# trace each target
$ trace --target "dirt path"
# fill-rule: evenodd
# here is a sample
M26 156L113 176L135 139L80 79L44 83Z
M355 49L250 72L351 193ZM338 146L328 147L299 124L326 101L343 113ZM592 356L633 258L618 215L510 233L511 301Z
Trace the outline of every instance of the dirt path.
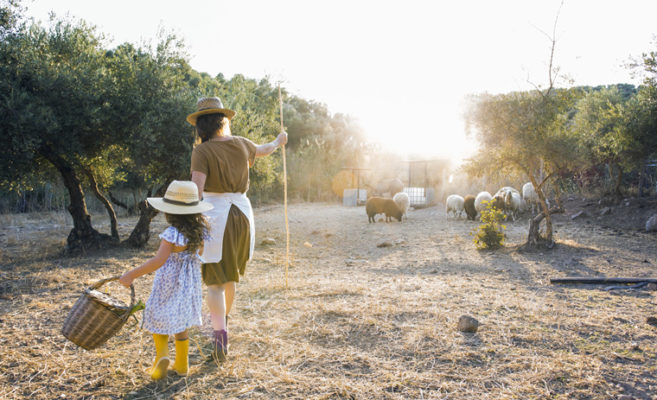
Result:
M257 251L238 290L238 298L230 319L231 355L221 367L202 361L207 351L206 327L193 332L192 371L187 379L171 377L161 384L151 383L143 373L153 356L148 334L130 327L94 353L78 350L57 333L82 284L119 272L148 258L157 242L153 240L148 251L121 250L77 259L27 256L5 241L0 289L0 398L221 398L484 399L525 398L566 399L653 398L657 384L657 328L646 323L646 317L656 316L654 290L604 290L600 287L549 285L549 277L574 275L657 276L657 242L654 236L631 230L606 228L560 216L556 222L558 245L553 251L521 253L513 247L526 239L526 219L507 225L507 248L494 252L477 252L468 234L477 223L447 218L440 207L411 211L405 222L368 224L364 209L324 204L301 204L290 207L292 254L288 289L284 289L284 227L281 207L256 209ZM481 323L476 334L464 334L455 329L460 315L471 315ZM137 282L137 291L144 300L150 289L151 278ZM259 245L264 238L275 238L275 245ZM164 229L163 220L157 220L153 231ZM49 247L47 239L33 245Z

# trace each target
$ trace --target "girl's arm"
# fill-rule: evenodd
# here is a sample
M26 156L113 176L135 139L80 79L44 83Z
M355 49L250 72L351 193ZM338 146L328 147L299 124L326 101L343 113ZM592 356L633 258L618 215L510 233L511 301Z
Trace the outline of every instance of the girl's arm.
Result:
M264 144L260 145L256 145L256 152L255 157L261 157L269 155L275 151L279 147L287 143L287 133L284 131L279 134L275 140L269 143Z
M139 267L133 269L123 274L119 279L119 282L124 286L129 288L135 279L159 269L165 262L171 253L173 248L173 244L165 240L161 240L160 246L155 256L148 260Z

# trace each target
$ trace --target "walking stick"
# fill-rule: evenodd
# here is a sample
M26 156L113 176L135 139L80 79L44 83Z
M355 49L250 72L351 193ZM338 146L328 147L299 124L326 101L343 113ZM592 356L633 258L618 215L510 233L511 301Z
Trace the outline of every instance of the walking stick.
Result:
M282 147L283 172L284 196L284 214L285 218L286 240L285 272L285 288L288 289L288 276L289 254L289 248L290 238L288 217L287 206L287 182L286 161L286 157L285 144ZM281 128L281 132L284 131L283 110L280 82L278 86L279 98L280 120Z

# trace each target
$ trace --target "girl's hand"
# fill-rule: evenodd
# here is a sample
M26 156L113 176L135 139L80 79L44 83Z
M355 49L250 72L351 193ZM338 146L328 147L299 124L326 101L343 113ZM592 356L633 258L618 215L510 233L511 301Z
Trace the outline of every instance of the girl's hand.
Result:
M130 274L129 272L125 272L119 279L119 281L124 287L129 288L132 283L133 283L134 279Z
M277 136L276 141L277 148L278 147L282 146L286 144L288 140L288 136L287 132L283 131Z

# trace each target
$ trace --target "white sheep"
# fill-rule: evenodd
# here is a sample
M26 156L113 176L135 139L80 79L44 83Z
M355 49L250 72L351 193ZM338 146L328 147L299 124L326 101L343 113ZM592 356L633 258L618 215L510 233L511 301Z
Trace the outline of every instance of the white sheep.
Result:
M523 185L522 192L522 197L524 201L527 208L531 209L532 215L534 215L540 211L540 201L532 183L528 182ZM549 202L546 198L546 202L549 208Z
M504 212L507 217L511 217L514 222L516 220L519 214L523 209L523 204L522 197L519 191L514 188L509 186L505 186L498 190L493 197L503 199L503 204Z
M402 215L407 217L406 215L410 205L410 199L407 193L403 192L397 192L393 197L393 201L398 205L402 212Z
M516 191L507 191L504 200L505 208L505 212L508 216L509 214L514 222L517 219L519 214L522 210L523 204L523 200L520 194Z
M499 195L503 197L505 197L507 193L515 193L520 194L520 192L514 188L513 187L505 186L507 187L503 187L497 191L493 197L497 197Z
M485 208L488 203L487 204L483 204L484 201L489 202L493 199L490 193L486 191L485 191L478 193L475 199L475 208L478 213L482 213L480 212Z
M452 212L455 218L461 216L464 211L464 199L461 195L453 194L447 197L446 202L446 214L449 214L449 212Z

